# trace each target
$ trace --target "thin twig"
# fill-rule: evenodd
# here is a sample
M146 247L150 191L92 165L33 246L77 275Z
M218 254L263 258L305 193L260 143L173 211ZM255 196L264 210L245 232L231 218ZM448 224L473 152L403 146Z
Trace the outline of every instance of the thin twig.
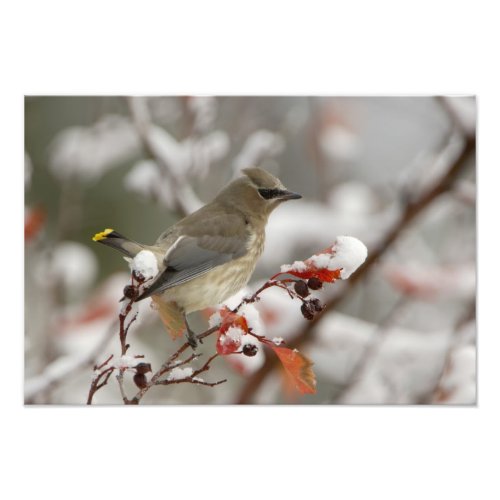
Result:
M114 355L110 355L104 362L97 366L94 366L94 377L92 381L87 400L87 406L92 404L93 397L97 391L107 384L109 378L115 369L115 367L111 366L104 370L103 369L110 362ZM102 377L105 379L101 382ZM95 372L99 371L99 373Z

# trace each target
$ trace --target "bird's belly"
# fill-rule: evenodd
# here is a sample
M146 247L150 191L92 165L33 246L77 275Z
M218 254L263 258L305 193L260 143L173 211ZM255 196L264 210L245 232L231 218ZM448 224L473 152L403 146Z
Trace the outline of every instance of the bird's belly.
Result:
M167 301L175 301L180 308L186 313L188 313L216 305L226 300L237 292L247 284L253 272L256 262L256 257L250 256L245 256L241 258L220 266L211 271L206 274L181 285L176 286L164 292L162 298Z

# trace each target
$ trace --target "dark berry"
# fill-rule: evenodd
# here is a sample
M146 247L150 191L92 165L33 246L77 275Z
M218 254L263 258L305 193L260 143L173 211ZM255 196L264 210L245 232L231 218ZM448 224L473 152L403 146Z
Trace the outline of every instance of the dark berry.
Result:
M252 357L256 355L258 351L258 347L256 345L252 344L245 344L243 347L243 354L247 356Z
M140 362L135 368L137 373L141 374L145 374L152 371L151 365L150 363Z
M315 312L319 312L323 310L323 306L319 300L317 299L312 299L310 302L311 305Z
M146 387L148 382L147 381L146 375L145 375L142 373L136 373L133 378L134 382L138 388L142 389Z
M301 307L301 310L302 314L306 319L311 320L314 318L314 313L309 302L304 302Z
M123 291L124 296L130 299L135 299L137 295L137 288L131 285L126 285Z
M313 277L308 280L307 285L311 290L317 290L321 289L323 285L322 281L315 277Z
M134 271L133 272L133 278L140 284L144 283L145 282L145 278L140 272Z
M301 280L297 280L294 285L294 289L297 294L302 297L306 297L310 294L307 284L303 281Z

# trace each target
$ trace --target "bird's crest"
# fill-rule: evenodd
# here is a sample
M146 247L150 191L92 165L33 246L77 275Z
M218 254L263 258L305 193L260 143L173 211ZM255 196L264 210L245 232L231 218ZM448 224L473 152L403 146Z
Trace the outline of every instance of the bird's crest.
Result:
M246 175L258 188L272 188L276 187L281 186L281 182L275 177L266 171L260 168L256 167L246 168L242 170L242 173Z

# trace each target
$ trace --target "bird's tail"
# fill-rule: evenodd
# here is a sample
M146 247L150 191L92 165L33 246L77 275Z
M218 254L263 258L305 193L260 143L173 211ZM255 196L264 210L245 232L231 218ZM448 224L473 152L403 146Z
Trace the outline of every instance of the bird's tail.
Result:
M118 233L112 229L105 229L105 230L94 235L93 240L115 249L126 255L128 257L135 257L140 251L144 249L144 246Z
M156 308L167 331L173 339L180 337L185 330L184 316L182 312L175 302L166 302L160 299L160 297L153 295L152 298L156 305ZM129 239L113 230L114 229L106 229L94 235L93 240L108 246L117 250L129 257L134 258L142 249L153 249Z

